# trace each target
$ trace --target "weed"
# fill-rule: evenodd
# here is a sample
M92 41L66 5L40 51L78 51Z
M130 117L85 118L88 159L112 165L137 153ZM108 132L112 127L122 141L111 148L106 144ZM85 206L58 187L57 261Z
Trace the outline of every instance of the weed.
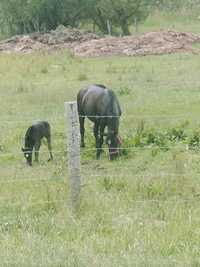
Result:
M200 147L200 134L199 130L195 130L189 138L189 142L188 144L190 149L198 150Z
M78 80L80 81L84 81L88 79L87 75L83 73L81 73L80 75L79 73Z
M28 90L22 82L21 82L16 89L16 93L20 94L28 91Z
M130 89L127 87L122 87L124 88L120 88L117 92L120 96L125 95L130 95Z
M103 188L107 191L114 190L119 191L117 192L124 191L126 188L126 182L121 180L117 177L115 178L105 177L100 183Z
M42 75L43 74L47 74L48 72L48 68L47 67L43 67L41 70Z

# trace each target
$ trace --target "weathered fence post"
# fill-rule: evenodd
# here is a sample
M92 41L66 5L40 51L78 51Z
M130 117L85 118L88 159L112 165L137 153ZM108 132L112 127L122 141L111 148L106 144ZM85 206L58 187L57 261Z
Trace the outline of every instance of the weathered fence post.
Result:
M79 121L77 109L77 103L75 102L65 102L65 114L67 122L67 132L68 138L67 136L68 164L69 174L70 200L73 211L77 209L80 203L81 180L81 173L80 152L80 140Z

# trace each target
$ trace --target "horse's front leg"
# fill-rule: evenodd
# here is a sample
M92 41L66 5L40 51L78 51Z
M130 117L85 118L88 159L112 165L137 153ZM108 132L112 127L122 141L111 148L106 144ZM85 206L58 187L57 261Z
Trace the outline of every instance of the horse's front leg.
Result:
M99 134L99 121L96 121L94 125L94 128L93 129L96 142L96 158L99 159L100 157L101 152L101 148Z
M80 129L81 139L81 147L85 147L84 138L84 131L85 133L84 123L85 117L83 117L79 116Z
M35 161L38 162L39 150L41 145L41 141L37 141L35 144L34 149L35 147Z

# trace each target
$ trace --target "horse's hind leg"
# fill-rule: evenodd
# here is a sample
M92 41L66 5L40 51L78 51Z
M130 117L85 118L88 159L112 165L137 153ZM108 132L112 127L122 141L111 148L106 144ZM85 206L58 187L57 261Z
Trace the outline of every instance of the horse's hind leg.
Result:
M47 139L48 148L50 156L50 159L49 157L48 161L53 160L52 148L51 143L51 136L48 136Z
M84 131L85 133L84 123L85 117L79 117L80 128L81 140L81 147L85 147L84 138Z

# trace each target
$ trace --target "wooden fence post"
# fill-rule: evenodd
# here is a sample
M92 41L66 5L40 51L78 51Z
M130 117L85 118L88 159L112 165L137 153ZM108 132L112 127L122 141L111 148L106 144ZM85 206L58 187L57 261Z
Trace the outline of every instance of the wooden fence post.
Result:
M70 203L73 211L75 211L78 207L80 203L81 180L81 173L80 152L80 135L79 120L77 108L77 103L75 102L65 102L65 114L67 122L67 143L68 159L69 179Z

